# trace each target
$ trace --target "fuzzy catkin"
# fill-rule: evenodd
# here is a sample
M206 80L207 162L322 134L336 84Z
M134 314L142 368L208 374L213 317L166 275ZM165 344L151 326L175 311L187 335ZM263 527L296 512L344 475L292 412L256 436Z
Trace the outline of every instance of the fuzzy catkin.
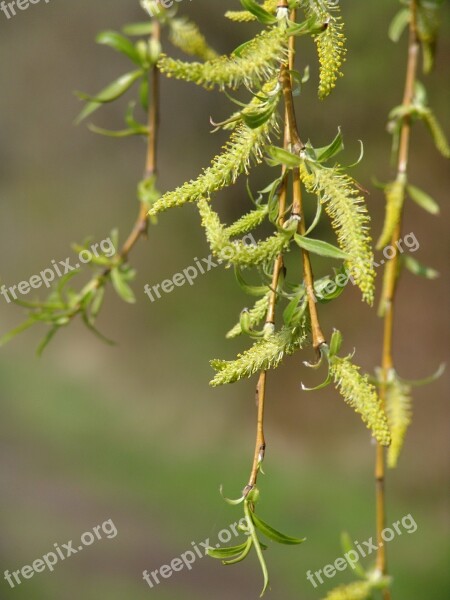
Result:
M336 387L348 405L352 407L362 418L367 427L372 430L373 435L381 445L387 446L391 443L391 438L387 418L380 401L375 388L368 380L367 376L360 375L359 367L353 364L349 358L341 358L334 356L330 363L330 373L334 380Z

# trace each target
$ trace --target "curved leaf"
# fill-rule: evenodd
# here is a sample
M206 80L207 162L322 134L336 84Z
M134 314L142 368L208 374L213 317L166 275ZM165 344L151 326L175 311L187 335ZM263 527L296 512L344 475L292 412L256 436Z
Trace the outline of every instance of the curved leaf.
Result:
M108 46L125 55L138 65L143 66L140 54L132 43L124 36L114 31L105 31L98 34L96 41L97 43Z
M341 250L341 249L329 243L320 240L308 238L295 233L294 238L299 247L307 251L321 256L343 260L349 260L349 255Z
M92 97L83 93L78 94L80 98L87 101L87 103L77 118L76 123L78 124L98 109L102 104L111 102L117 99L127 92L136 81L144 74L144 70L139 70L130 72L120 77L105 88L96 96Z
M252 513L252 517L254 524L259 530L262 533L267 537L278 543L288 545L297 545L303 543L307 538L295 538L284 534L278 531L270 526L261 519L254 513Z

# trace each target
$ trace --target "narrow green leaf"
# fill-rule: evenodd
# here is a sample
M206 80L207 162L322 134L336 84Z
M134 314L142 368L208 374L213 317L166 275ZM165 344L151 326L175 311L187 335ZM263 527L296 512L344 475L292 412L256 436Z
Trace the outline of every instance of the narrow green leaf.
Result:
M410 16L410 9L401 9L393 19L390 25L389 30L389 37L394 43L398 42L402 34L409 22Z
M228 504L233 505L238 505L242 503L245 499L245 495L244 495L237 499L230 499L223 495L223 488L221 485L220 489L220 493L222 497Z
M419 205L423 209L431 214L435 215L440 212L440 208L436 201L432 197L422 190L417 187L412 185L408 185L407 190L412 200Z
M90 309L90 313L93 320L97 318L103 304L105 296L105 288L103 284L102 286L98 288L93 299L91 303Z
M411 387L420 387L424 385L427 385L434 382L442 376L446 369L445 363L442 363L438 368L436 372L430 376L421 379L415 380L406 380L399 377L398 376L398 380L403 384L405 384Z
M337 247L321 240L318 240L305 237L295 233L294 238L297 244L303 249L307 251L321 256L343 260L347 260L350 258L348 254L344 252Z
M336 355L340 351L343 341L343 337L340 331L336 330L334 330L331 339L329 349L329 357L331 358Z
M418 260L414 258L409 255L405 255L403 258L404 265L412 274L423 277L427 279L435 279L439 277L439 272L434 269L421 264Z
M348 280L348 276L344 266L337 274L335 278L326 277L316 281L314 287L317 300L321 303L327 303L339 297L343 292L346 284L341 282L342 280L337 281L337 279L342 273Z
M134 110L136 105L136 101L131 101L128 105L127 110L125 116L125 121L130 129L139 130L145 127L148 132L148 127L142 124L135 119L134 114Z
M0 339L0 347L5 345L15 337L29 328L35 324L36 320L31 318L20 325L4 335Z
M60 327L61 326L55 325L48 332L39 344L36 350L36 356L41 357L44 351L52 339L58 331Z
M301 298L305 295L304 291L294 297L289 303L283 312L283 321L286 326L292 325L291 324L294 316L297 310Z
M235 267L235 273L236 279L239 285L244 292L249 295L254 296L264 296L269 290L269 286L258 286L247 284L244 279L239 268L240 267Z
M287 30L287 34L294 36L299 36L307 34L315 35L319 34L323 32L326 26L320 20L316 14L314 14L309 18L305 21L301 23L294 23L290 22L290 24Z
M91 124L88 125L89 130L94 133L108 137L117 138L125 138L140 135L148 135L148 129L143 126L141 131L137 131L133 129L117 130L118 131L104 129Z
M268 146L267 150L269 157L266 161L272 166L285 165L286 167L291 168L299 167L301 163L301 158L281 148L273 146Z
M116 292L125 302L130 303L135 303L136 299L134 293L130 287L126 282L124 276L119 267L117 267L112 269L110 274L112 283L114 288Z
M247 548L248 540L247 541L239 545L234 546L230 547L218 548L208 548L207 553L210 557L223 560L224 559L239 555Z
M267 566L263 554L262 550L255 528L252 518L254 514L250 509L248 501L245 501L244 506L244 510L248 525L251 538L252 538L256 553L262 569L264 582L262 591L260 595L262 597L267 589L269 582L269 576Z
M325 381L322 383L316 386L311 388L307 387L302 383L301 386L302 390L307 392L314 391L318 391L328 387L332 381L332 379L331 375L328 375Z
M322 203L318 197L317 199L317 207L315 216L313 221L307 230L305 234L306 236L310 234L315 228L318 224L319 223L322 212Z
M143 74L143 70L137 70L123 75L101 91L98 95L94 97L81 93L78 94L80 98L87 101L86 105L80 113L76 120L77 125L80 123L98 109L102 104L112 102L120 97L128 91L131 87Z
M87 328L92 333L97 337L103 342L111 346L117 345L115 344L117 343L108 338L97 329L90 320L86 313L84 312L81 314L83 322Z
M140 66L143 66L140 55L133 43L132 43L124 36L114 31L105 31L98 34L96 41L97 43L108 46L130 58L131 60Z
M445 133L436 117L432 111L428 108L417 112L422 117L432 136L436 147L441 154L446 158L450 158L450 147L447 139Z
M266 25L270 25L277 22L277 18L266 10L254 0L240 0L241 3L245 10L246 10L252 14L256 17L258 21Z
M271 102L266 109L249 113L243 112L241 113L244 123L251 129L255 129L265 124L272 116L274 111L275 105Z
M316 157L317 162L325 162L336 155L344 149L343 137L340 128L338 128L338 132L336 136L332 142L328 146L320 148L315 149Z
M276 530L270 526L261 519L253 512L252 514L252 518L255 525L259 530L262 533L267 537L278 543L288 545L297 545L303 543L307 538L295 538L284 534Z
M64 304L65 300L63 296L64 289L65 287L71 279L78 275L81 271L80 269L76 269L62 276L57 285L56 290L57 296L60 301Z
M344 554L348 554L350 552L354 552L354 547L350 535L346 532L342 532L341 537L341 546ZM350 565L357 575L363 579L367 579L367 574L359 562L358 563Z
M253 543L253 541L251 537L250 536L247 540L245 547L241 554L240 554L234 558L227 560L223 560L223 564L226 565L236 564L244 560L248 555L252 547Z

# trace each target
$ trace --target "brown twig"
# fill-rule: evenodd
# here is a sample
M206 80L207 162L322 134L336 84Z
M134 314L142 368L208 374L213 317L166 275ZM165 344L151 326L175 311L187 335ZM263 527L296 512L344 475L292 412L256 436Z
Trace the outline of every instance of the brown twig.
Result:
M318 354L321 346L325 343L325 338L321 329L318 315L316 299L314 292L314 277L309 252L302 248L302 254L304 278L305 286L307 295L313 340L313 346ZM282 86L285 103L288 127L291 144L291 150L296 154L300 154L304 148L298 130L292 91L291 64L287 63L282 66L280 81ZM298 218L299 222L298 227L298 233L303 236L306 232L303 204L301 183L299 169L293 169L293 200L292 215ZM293 54L293 41L291 41L291 50L290 54ZM283 4L287 7L287 1ZM294 40L293 35L290 40Z
M144 175L145 179L149 178L156 174L157 168L157 145L159 122L159 69L155 63L151 71L150 94L148 120L148 135L147 154ZM148 227L148 207L145 202L141 202L139 214L136 222L130 234L121 249L119 255L123 261L126 261L130 252L141 237L147 235ZM161 28L159 21L156 18L153 23L152 38L155 42L160 42Z
M402 227L402 215L392 237L391 246L396 249L394 256L385 269L385 283L382 301L384 308L384 330L382 360L382 379L380 391L381 403L385 403L388 379L393 367L393 344L394 306L397 284L399 253L397 242L400 240ZM378 444L376 452L376 465L375 470L377 514L377 537L378 545L376 567L383 575L387 575L387 563L386 550L382 535L386 520L385 469L385 452L384 447ZM417 5L416 0L410 0L410 13L408 58L406 78L403 101L403 106L408 107L412 103L417 75L420 46L417 31ZM398 156L397 177L404 177L407 171L410 145L411 121L410 116L405 116L402 123ZM383 600L391 600L391 595L389 589L384 589L383 594Z
M289 40L289 47L288 62L281 66L280 75L280 83L282 87L285 105L284 148L300 154L304 147L299 135L293 101L291 73L294 67L295 53L295 37L291 36ZM248 484L244 490L245 496L255 487L262 462L264 458L266 445L264 433L264 421L265 397L267 373L262 371L259 377L256 392L256 401L258 410L256 443L252 468ZM308 251L302 250L305 283L311 320L314 347L317 352L325 340L320 327L314 293L314 278ZM274 265L268 311L266 318L266 325L275 325L275 311L280 277L284 267L283 255L279 255L275 261ZM293 203L292 214L299 218L299 233L303 235L306 231L304 220L300 179L298 169L293 171ZM287 188L286 166L282 167L282 181L279 202L279 224L283 225L286 208ZM288 8L287 0L281 0L279 4L280 8ZM290 17L293 22L296 17L296 11L292 9Z

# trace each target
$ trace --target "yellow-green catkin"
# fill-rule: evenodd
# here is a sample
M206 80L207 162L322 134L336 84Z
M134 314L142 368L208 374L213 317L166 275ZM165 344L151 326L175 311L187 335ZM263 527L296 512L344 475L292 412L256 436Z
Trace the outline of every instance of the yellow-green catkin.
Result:
M386 215L383 230L377 243L377 249L381 249L390 243L395 229L400 221L402 213L405 197L406 181L406 177L399 177L397 180L386 185L385 189L386 203Z
M360 368L352 363L349 358L341 358L334 356L330 364L330 373L334 380L336 387L348 405L352 407L362 418L377 440L381 445L388 446L391 441L391 437L387 419L376 390L365 375L361 375Z
M386 391L385 408L391 433L392 441L391 445L388 450L387 461L389 468L395 468L398 462L399 456L403 447L407 430L411 424L412 420L412 412L411 391L409 386L395 378L387 386Z
M363 298L368 304L372 305L374 297L374 285L375 273L373 264L374 260L369 229L370 219L364 200L352 179L340 170L339 166L332 168L314 166L310 173L305 164L301 164L301 178L308 192L317 194L331 220L333 229L335 230L340 248L350 256L346 264L349 273L362 292Z
M372 587L369 582L363 581L359 582L355 582L348 585L339 586L339 587L329 592L325 598L325 600L366 600L370 598Z

